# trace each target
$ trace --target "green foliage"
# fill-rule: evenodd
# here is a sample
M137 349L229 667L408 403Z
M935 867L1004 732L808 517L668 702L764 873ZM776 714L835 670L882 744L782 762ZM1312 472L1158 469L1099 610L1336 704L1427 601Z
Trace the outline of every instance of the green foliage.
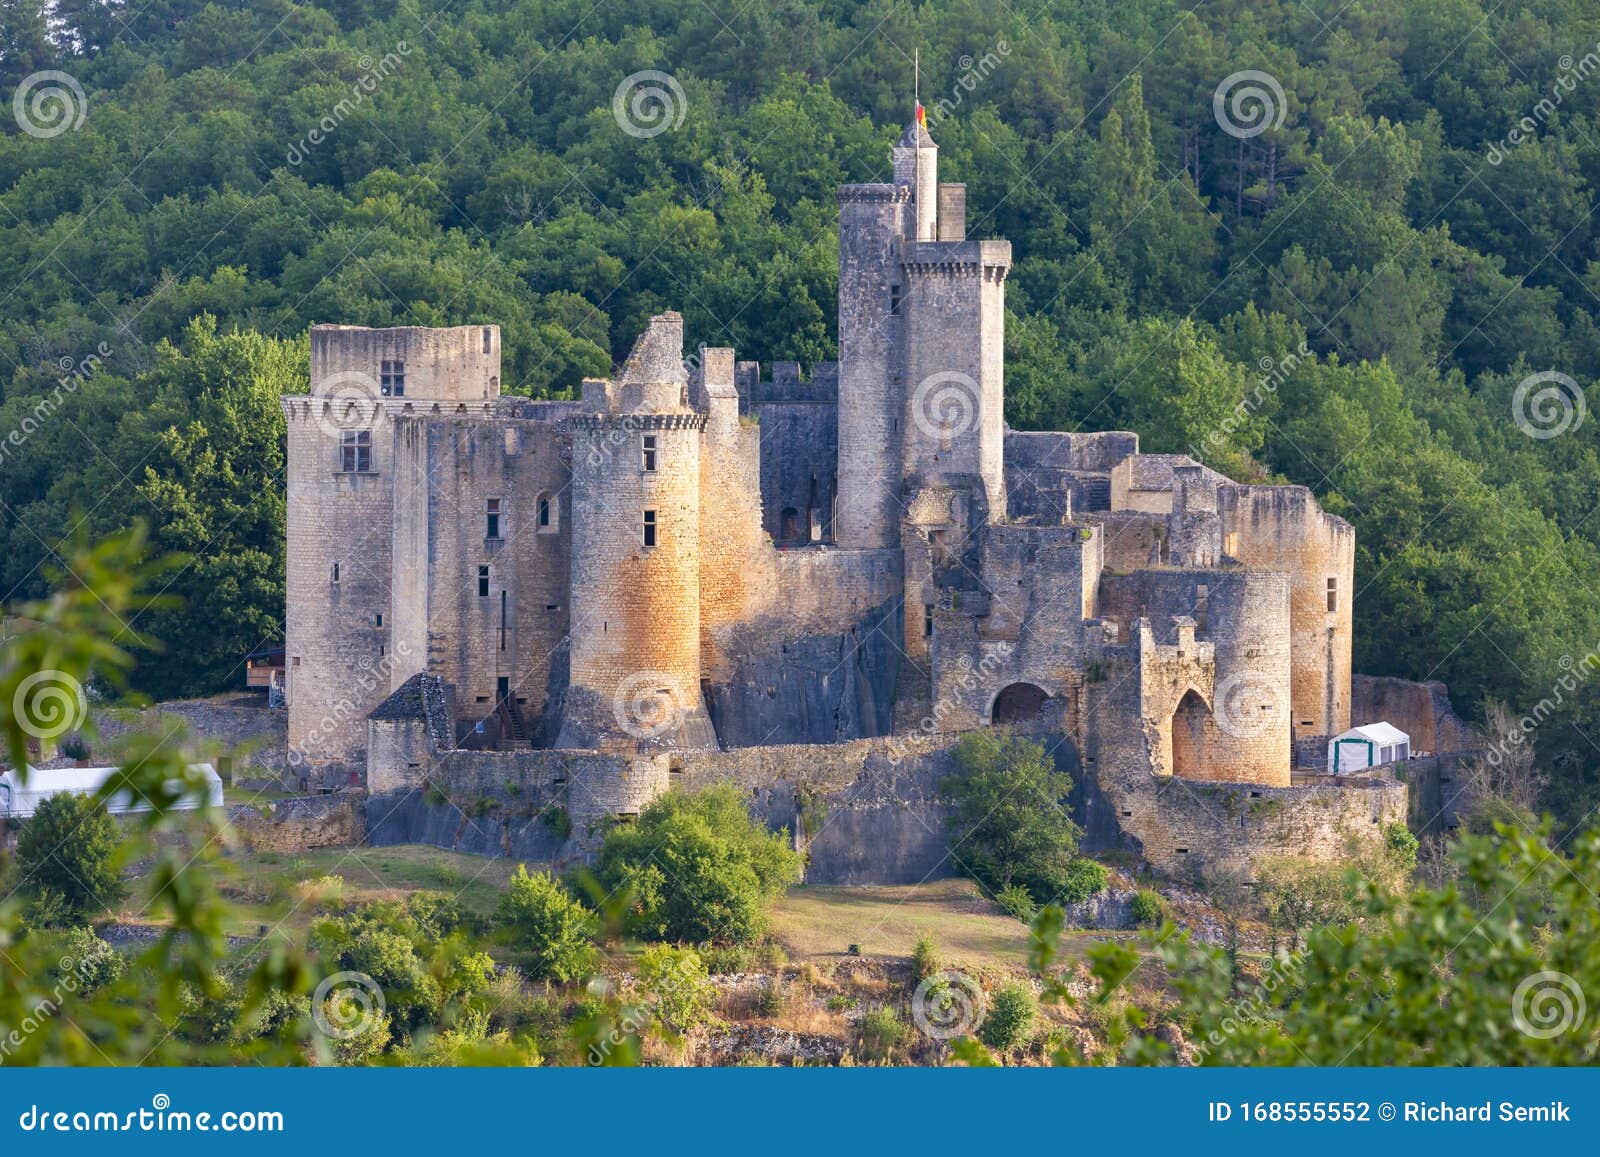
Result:
M1037 1000L1031 987L1021 982L1013 982L1002 987L989 999L987 1012L978 1034L980 1041L1003 1056L1024 1045L1031 1039L1038 1012Z
M1164 918L1166 906L1161 896L1150 889L1138 889L1130 902L1130 913L1137 925L1158 925Z
M1038 907L1028 889L1019 884L1000 889L994 896L996 904L1007 914L1024 923L1032 922Z
M1398 868L1406 873L1416 869L1419 846L1419 842L1417 838L1404 823L1397 822L1386 826L1383 832L1386 852Z
M1445 886L1402 892L1363 886L1355 922L1326 924L1308 932L1304 948L1237 987L1224 954L1170 928L1155 932L1145 950L1157 954L1178 997L1180 1022L1206 1064L1407 1066L1411 1065L1588 1065L1600 1057L1600 1040L1578 1014L1580 995L1600 985L1600 964L1592 949L1600 924L1591 893L1600 883L1600 834L1591 832L1573 840L1569 855L1549 850L1548 830L1528 832L1503 827L1492 837L1465 837L1451 851L1458 877ZM1095 945L1090 960L1104 991L1113 990L1141 962L1140 948L1126 943ZM1120 1048L1125 1059L1139 1063L1172 1063L1172 1048L1152 1035L1134 1030Z
M711 1022L716 990L698 953L693 948L656 944L645 947L639 958L636 973L639 986L660 1025L671 1035L682 1037Z
M586 975L598 965L599 954L594 942L599 927L595 915L546 872L531 874L520 863L500 901L499 921L506 930L512 945L528 954L531 976L568 982Z
M750 817L740 793L729 785L694 794L668 793L646 807L636 823L620 825L607 834L595 873L605 891L630 895L629 925L640 936L674 942L754 943L765 929L765 906L799 879L802 859L790 848L786 833L771 833Z
M856 1024L855 1033L856 1051L861 1060L878 1063L889 1061L908 1035L908 1028L894 1006L880 1005L867 1011Z
M913 948L911 960L914 979L919 982L940 971L941 964L933 938L927 934L918 938Z
M1066 903L1079 903L1105 891L1109 883L1109 874L1106 868L1096 861L1080 857L1072 860L1060 882L1059 890L1053 900Z
M84 796L64 792L41 801L32 817L23 823L17 842L17 868L23 889L35 895L46 893L59 898L59 904L49 904L53 918L80 921L118 902L126 891L121 879L120 849L123 841L116 823L107 813L103 804Z
M1015 885L1025 888L1036 900L1053 898L1067 889L1078 890L1087 882L1075 866L1074 855L1081 832L1068 811L1071 777L1057 768L1040 742L999 729L986 729L964 734L953 751L958 770L943 781L940 790L952 803L946 824L956 862L995 895Z

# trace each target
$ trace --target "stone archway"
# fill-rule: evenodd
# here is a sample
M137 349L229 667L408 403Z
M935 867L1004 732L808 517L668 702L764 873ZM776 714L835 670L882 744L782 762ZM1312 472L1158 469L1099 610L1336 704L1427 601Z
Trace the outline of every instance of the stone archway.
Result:
M1183 778L1205 778L1206 748L1206 726L1212 711L1197 691L1190 689L1184 695L1173 712L1170 723L1171 774Z
M991 709L991 723L998 724L1026 723L1039 719L1050 696L1045 690L1031 683L1019 682L1008 685L1002 689L996 698Z

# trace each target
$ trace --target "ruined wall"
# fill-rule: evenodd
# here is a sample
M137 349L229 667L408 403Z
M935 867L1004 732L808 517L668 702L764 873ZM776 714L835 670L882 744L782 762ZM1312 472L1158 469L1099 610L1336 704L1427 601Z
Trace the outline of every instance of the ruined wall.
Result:
M236 805L228 809L228 821L244 847L254 852L298 852L318 848L359 846L365 839L365 800L357 795L337 795L329 794Z
M1352 677L1351 726L1388 722L1409 734L1412 753L1460 753L1483 747L1483 737L1455 714L1445 685L1437 681L1423 683L1397 678L1357 674Z
M181 732L189 745L211 743L239 751L209 757L225 780L242 785L282 783L287 754L288 712L267 708L265 698L243 706L220 698L170 701L139 710L111 707L97 712L95 719L99 735L96 754L113 760L123 748L125 737L137 733L167 737L174 743Z

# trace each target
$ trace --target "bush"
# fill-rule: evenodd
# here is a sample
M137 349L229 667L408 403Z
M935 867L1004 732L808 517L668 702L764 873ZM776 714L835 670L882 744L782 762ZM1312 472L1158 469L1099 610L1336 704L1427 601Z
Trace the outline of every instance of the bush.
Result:
M785 834L771 832L750 817L740 793L730 785L692 794L669 792L646 807L636 823L617 826L605 838L596 875L607 892L630 891L630 929L646 938L683 942L754 943L765 930L765 906L799 880L802 858L790 848Z
M755 1003L755 1010L758 1015L768 1018L776 1018L782 1014L786 1000L786 992L780 976L774 976L769 983L759 990Z
M1031 1038L1037 1013L1037 1001L1031 987L1019 982L1006 985L992 998L988 1013L979 1031L980 1040L997 1053L1006 1054L1023 1045Z
M126 970L127 960L108 943L97 936L89 927L76 927L67 932L58 964L62 981L73 976L76 995L87 996L120 979Z
M672 1034L684 1035L711 1021L716 992L701 958L693 948L651 944L640 955L637 973L639 984L660 1024Z
M1383 829L1386 853L1393 864L1405 872L1411 872L1416 868L1419 845L1418 839L1404 823L1392 823Z
M925 935L918 939L913 949L912 964L914 978L918 983L939 971L940 965L934 941L930 936Z
M1025 923L1031 922L1036 912L1036 905L1030 892L1020 885L1012 885L997 892L994 898L997 905L1009 915Z
M1165 904L1161 897L1154 891L1147 889L1139 889L1134 895L1130 903L1130 912L1136 924L1143 925L1153 925L1158 923L1164 918Z
M1059 903L1076 903L1084 901L1104 891L1109 885L1109 875L1107 869L1096 861L1084 858L1077 858L1070 863L1055 889L1054 896Z
M101 805L84 796L64 792L41 801L33 817L23 822L16 849L18 876L28 891L41 898L47 892L59 898L49 922L84 923L87 917L117 903L125 893L117 863L122 837L117 825Z
M73 733L64 737L58 747L59 753L62 757L78 761L87 761L90 757L90 748L86 740L81 734Z
M519 865L500 901L499 919L512 945L530 955L530 975L565 983L585 975L598 964L599 954L593 940L598 927L595 915L546 873L528 874L525 865Z
M856 1041L858 1054L862 1059L870 1061L887 1061L907 1036L907 1027L892 1006L880 1006L867 1012L858 1023L856 1031Z
M1041 743L1002 730L986 729L965 734L953 749L958 771L942 780L941 790L952 802L947 824L952 837L961 840L963 862L972 876L994 895L1016 884L1027 888L1036 902L1057 896L1073 862L1081 830L1071 819L1068 803L1072 779L1057 768Z

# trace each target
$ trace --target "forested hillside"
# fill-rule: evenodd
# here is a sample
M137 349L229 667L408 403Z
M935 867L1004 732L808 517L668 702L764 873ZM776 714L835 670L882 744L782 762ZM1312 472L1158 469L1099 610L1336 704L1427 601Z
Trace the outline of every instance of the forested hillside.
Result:
M737 346L744 357L818 360L833 356L837 184L885 179L889 146L910 115L913 51L945 178L968 184L970 234L1010 238L1008 417L1017 428L1137 429L1147 450L1195 452L1235 476L1302 482L1357 526L1357 669L1446 680L1463 712L1494 696L1541 721L1532 734L1554 779L1550 802L1573 820L1600 799L1600 687L1583 660L1600 641L1600 422L1582 409L1600 362L1600 21L1590 0L1213 0L1191 10L1171 0L962 0L924 4L838 0L354 0L317 3L59 0L46 20L36 4L0 1L0 587L10 599L39 593L59 539L148 520L157 545L194 556L171 586L187 606L135 624L169 644L140 667L143 689L165 696L238 684L243 653L281 634L284 505L278 393L304 388L308 324L501 324L510 390L554 395L609 367L648 315L680 309L694 341ZM648 69L665 107L618 87ZM65 73L54 108L31 79L43 69Z

